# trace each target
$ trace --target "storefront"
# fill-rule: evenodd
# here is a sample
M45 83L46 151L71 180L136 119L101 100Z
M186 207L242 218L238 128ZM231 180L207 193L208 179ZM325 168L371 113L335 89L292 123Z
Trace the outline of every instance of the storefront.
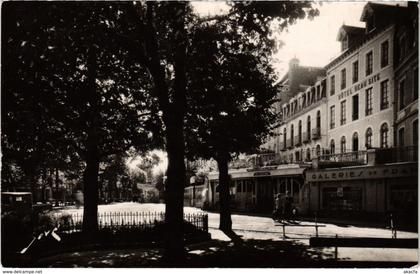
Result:
M267 167L256 169L248 169L228 170L231 177L230 186L230 191L232 208L241 211L249 211L272 212L274 203L274 196L279 193L284 194L287 192L292 195L296 204L300 204L302 197L301 191L304 184L303 174L304 168L297 165L283 165L279 166ZM210 205L217 209L219 200L218 185L218 173L211 173L207 176L209 177Z
M306 173L306 180L310 186L309 193L309 210L339 214L346 212L351 213L385 213L390 212L411 213L417 210L418 168L416 163L401 163L399 164L393 164L377 166L369 166L340 168L317 170L308 170Z

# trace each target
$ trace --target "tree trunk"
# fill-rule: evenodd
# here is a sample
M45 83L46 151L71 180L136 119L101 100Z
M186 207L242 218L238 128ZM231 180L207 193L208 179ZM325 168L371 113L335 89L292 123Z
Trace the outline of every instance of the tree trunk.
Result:
M167 231L166 238L166 259L170 260L176 263L183 259L185 255L184 253L183 212L183 201L185 178L184 151L184 141L182 120L178 120L178 124L174 121L169 125L167 125L167 148L168 158L167 181L165 187L165 201L166 205L165 210L165 219Z
M59 177L58 168L56 168L55 171L55 205L57 206L59 205L58 202L60 198L59 191Z
M82 228L83 232L89 233L97 231L98 229L97 215L98 211L98 189L99 159L99 155L95 138L91 136L95 134L89 134L88 139L87 154L86 163L86 167L83 178L84 202L83 224Z
M86 156L86 167L83 178L84 198L84 210L82 231L89 234L98 230L98 222L97 218L98 208L98 180L99 174L100 154L98 146L99 134L98 135L99 111L98 104L99 100L96 88L97 68L96 60L97 52L95 45L92 45L88 52L87 65L88 72L87 75L87 80L88 84L87 89L88 95L87 100L90 106L87 127Z
M219 173L219 191L220 213L220 220L219 229L225 232L228 232L232 230L232 224L230 206L230 178L228 172L228 167L229 157L225 154L217 158L217 161Z

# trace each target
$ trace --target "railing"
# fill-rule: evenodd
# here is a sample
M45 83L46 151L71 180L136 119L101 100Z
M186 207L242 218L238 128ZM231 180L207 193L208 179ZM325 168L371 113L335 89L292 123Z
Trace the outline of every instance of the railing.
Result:
M376 149L375 152L375 162L379 164L389 163L402 162L417 162L418 160L418 147L416 146L408 146L406 147L400 147L388 148Z
M319 156L318 159L321 162L327 162L346 163L367 164L367 151L353 151L355 152L350 152L338 154L327 154Z
M313 140L318 139L319 139L321 135L321 131L319 127L315 127L317 128L312 129L312 138Z
M109 229L113 230L128 229L145 229L152 228L158 224L164 222L165 218L165 212L107 212L98 214L98 225L99 229ZM54 214L54 218L61 232L69 233L81 231L83 222L83 214L64 214L60 213L58 214ZM197 229L208 232L208 214L198 214L184 214L184 220L196 227Z
M280 155L281 154L274 153L270 153L268 154L260 154L256 156L255 155L256 160L255 165L258 166L265 166L280 165L282 162Z

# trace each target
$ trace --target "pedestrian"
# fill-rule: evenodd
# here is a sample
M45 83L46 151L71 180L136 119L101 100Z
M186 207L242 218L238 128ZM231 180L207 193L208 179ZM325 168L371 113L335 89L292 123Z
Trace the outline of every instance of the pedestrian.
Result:
M286 191L286 194L284 198L284 215L286 219L290 219L292 207L291 197L289 195L289 191Z
M282 209L281 202L281 195L279 192L276 196L275 203L275 207L273 213L273 219L278 221L280 218L281 213Z

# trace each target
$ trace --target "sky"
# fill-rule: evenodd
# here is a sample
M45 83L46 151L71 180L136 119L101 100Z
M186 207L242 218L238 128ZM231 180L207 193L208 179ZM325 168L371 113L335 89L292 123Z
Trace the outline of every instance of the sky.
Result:
M362 11L367 1L329 2L323 2L316 5L320 12L320 14L312 20L307 19L299 20L293 25L289 26L288 31L279 34L279 38L284 42L284 46L273 56L276 60L273 65L278 73L280 78L287 72L289 60L295 57L299 60L301 65L323 67L340 54L340 43L336 40L339 28L344 24L360 27L364 27L364 22L360 21ZM222 13L227 9L224 2L197 1L192 3L196 12L203 15L212 15ZM398 2L387 1L387 4L396 5Z

